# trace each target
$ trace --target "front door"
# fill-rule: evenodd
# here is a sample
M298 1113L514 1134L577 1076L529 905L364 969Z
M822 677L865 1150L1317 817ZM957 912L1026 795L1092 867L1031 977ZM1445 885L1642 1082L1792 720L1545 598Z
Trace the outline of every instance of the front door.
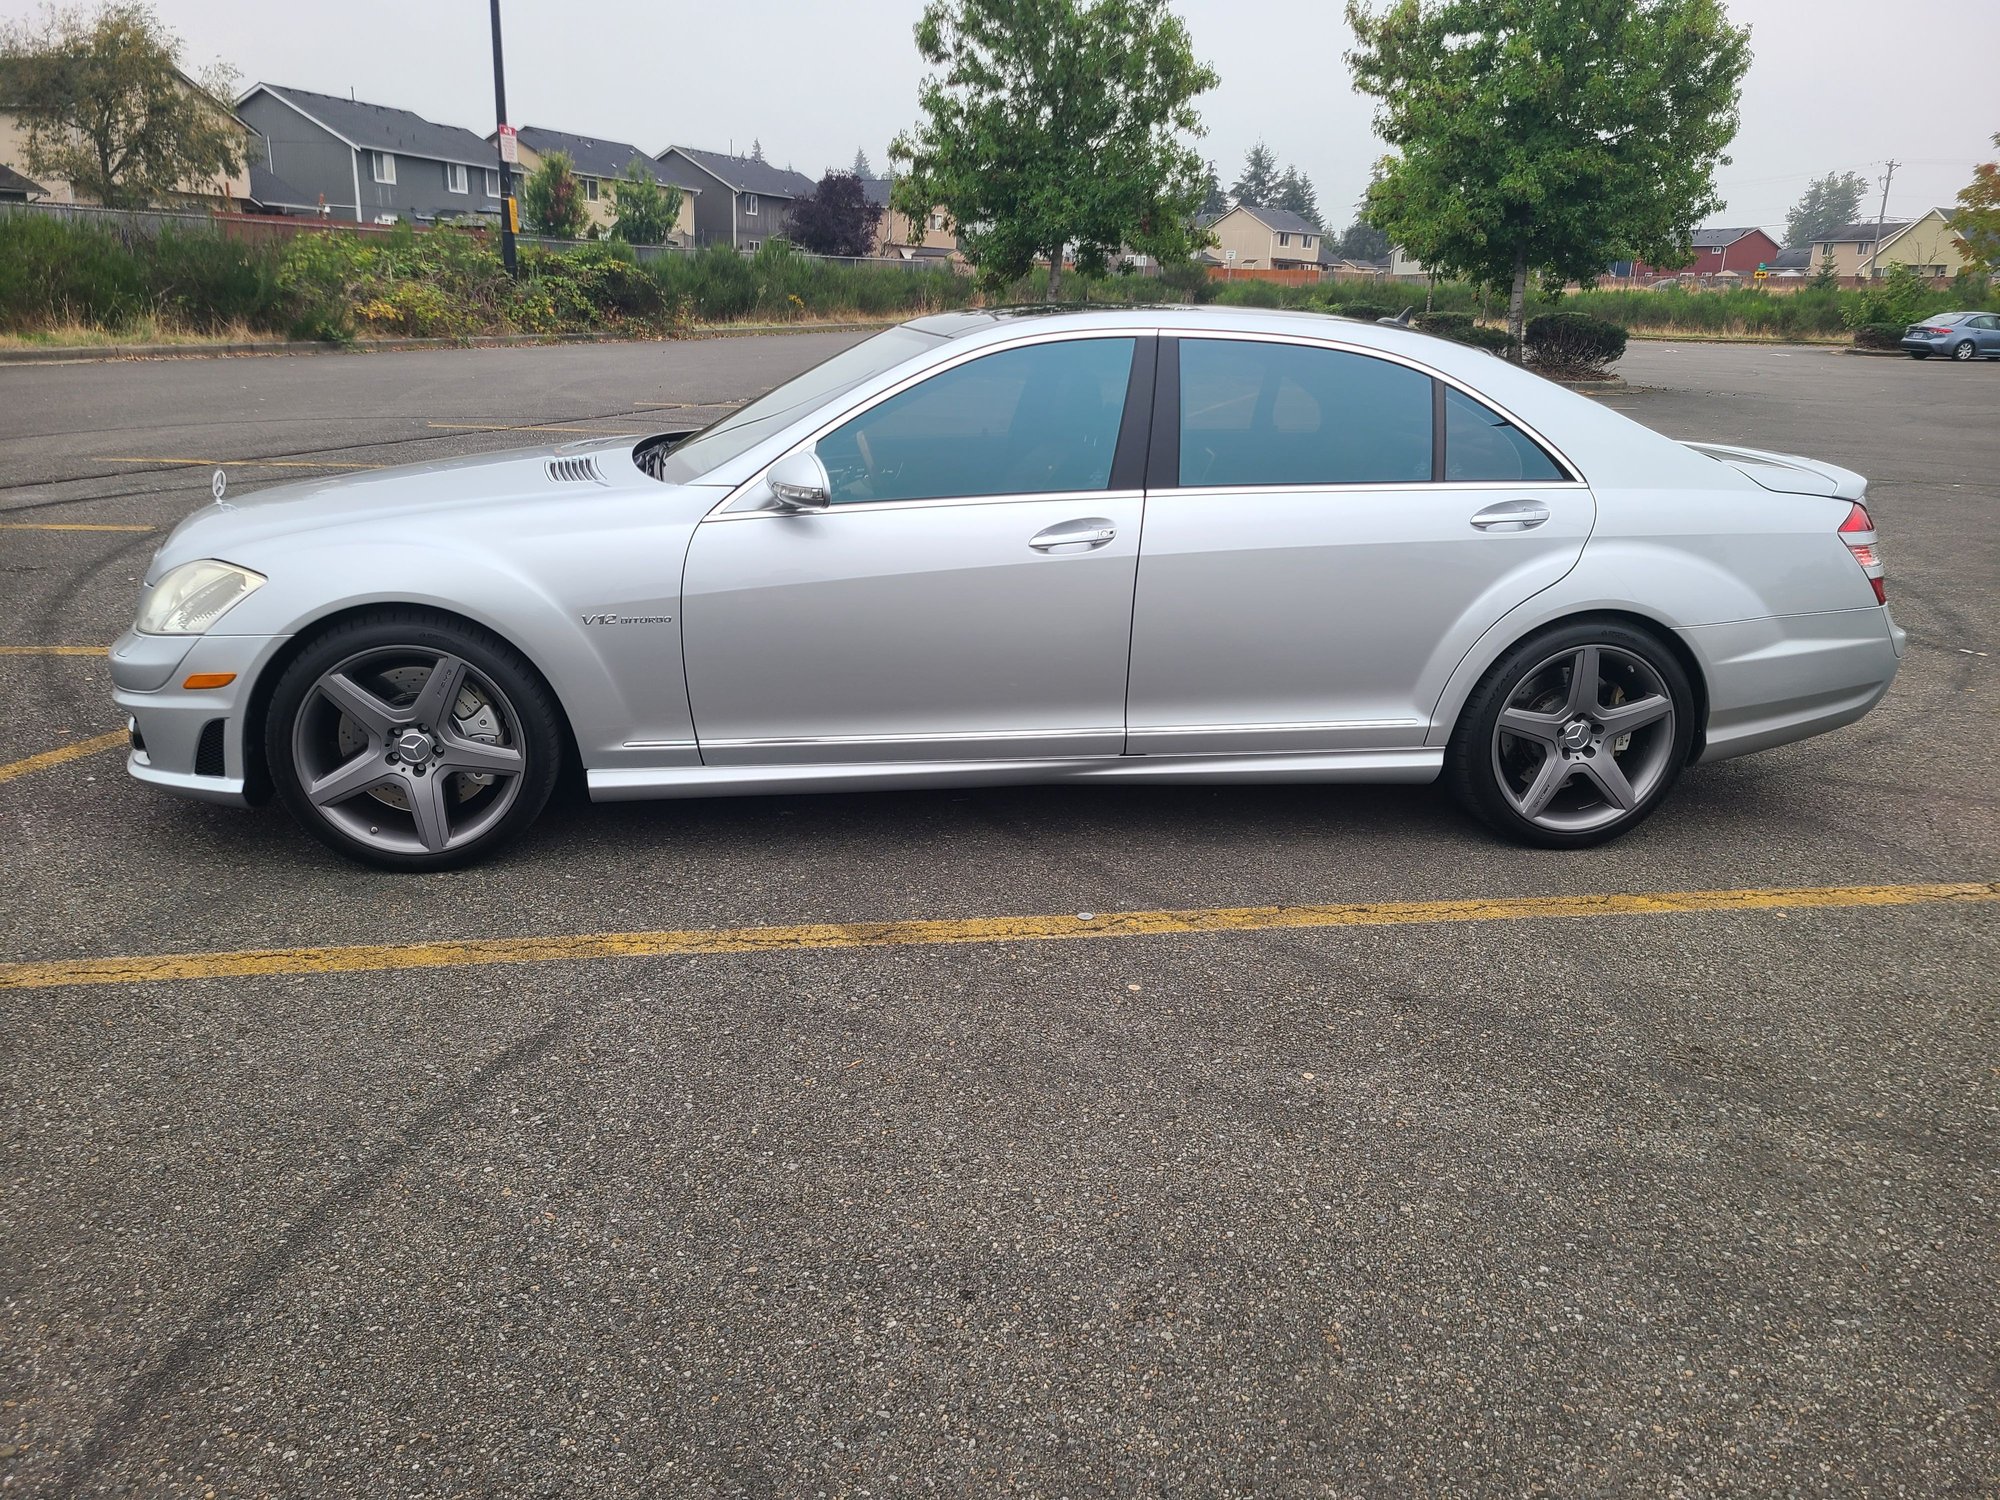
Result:
M1473 642L1502 615L1573 567L1595 518L1590 492L1535 441L1490 407L1412 367L1358 353L1281 340L1187 337L1161 345L1161 403L1155 449L1134 620L1127 748L1136 754L1367 750L1422 746L1444 681Z
M1117 755L1121 749L1132 600L1143 503L1140 480L1153 345L1128 336L1043 341L966 360L870 406L819 438L816 449L830 476L830 506L819 512L750 511L713 516L697 527L687 559L683 593L685 657L692 712L704 762L713 765L1019 760Z

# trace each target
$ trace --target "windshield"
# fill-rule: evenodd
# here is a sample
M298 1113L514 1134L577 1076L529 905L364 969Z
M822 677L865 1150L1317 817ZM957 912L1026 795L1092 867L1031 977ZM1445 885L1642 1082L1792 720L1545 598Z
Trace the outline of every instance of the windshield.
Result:
M729 461L827 399L942 343L941 336L899 325L830 358L696 433L661 458L656 477L668 482L687 482Z

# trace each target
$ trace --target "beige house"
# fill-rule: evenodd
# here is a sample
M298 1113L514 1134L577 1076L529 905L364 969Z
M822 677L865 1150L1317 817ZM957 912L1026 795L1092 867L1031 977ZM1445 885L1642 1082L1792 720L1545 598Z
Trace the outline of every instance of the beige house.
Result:
M1320 262L1321 231L1316 225L1289 210L1243 204L1228 211L1207 226L1215 241L1212 250L1224 266L1240 269L1316 269Z
M209 181L183 181L175 197L186 204L227 211L243 209L252 205L251 164L263 164L264 148L261 138L228 108L185 75L177 75L180 83L240 133L238 152L243 162L236 173ZM28 120L0 100L0 167L9 167L22 176L31 178L41 190L40 201L65 204L93 203L97 200L80 194L74 184L60 178L31 173L27 161Z
M868 201L881 207L883 211L877 223L871 255L889 258L963 261L956 236L941 205L922 217L903 214L890 204L894 179L887 177L862 177L860 181Z
M1838 277L1881 277L1897 263L1909 265L1921 275L1936 278L1951 277L1966 267L1964 244L1950 227L1945 211L1936 207L1915 220L1886 220L1841 226L1810 246L1810 264L1817 269L1830 252Z
M693 242L695 199L701 188L697 173L676 169L674 160L657 161L634 145L525 125L517 130L518 172L523 178L538 169L547 155L560 151L569 154L590 224L607 235L616 217L614 184L635 157L661 185L681 188L681 203L671 238L680 245Z

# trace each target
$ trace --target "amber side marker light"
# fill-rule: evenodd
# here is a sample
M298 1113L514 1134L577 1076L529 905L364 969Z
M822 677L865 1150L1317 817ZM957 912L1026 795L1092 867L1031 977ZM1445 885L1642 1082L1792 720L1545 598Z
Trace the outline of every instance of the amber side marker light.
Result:
M218 689L229 685L236 679L237 673L195 673L185 678L182 684L183 689L197 690Z

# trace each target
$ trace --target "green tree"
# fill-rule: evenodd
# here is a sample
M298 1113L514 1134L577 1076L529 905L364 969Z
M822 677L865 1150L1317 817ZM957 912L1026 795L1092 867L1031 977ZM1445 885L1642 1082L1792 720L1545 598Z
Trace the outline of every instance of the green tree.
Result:
M556 238L579 239L589 216L574 172L572 158L564 151L549 152L522 185L520 200L523 214L531 231Z
M853 175L859 178L868 179L875 175L864 148L857 148L852 168Z
M1837 289L1839 282L1837 260L1830 246L1823 254L1810 285L1817 290Z
M1336 253L1344 258L1362 261L1385 261L1390 253L1390 242L1387 235L1377 228L1363 220L1358 219L1343 232L1336 246Z
M1297 214L1318 228L1322 224L1315 190L1310 180L1291 166L1287 166L1279 181L1274 201L1275 206Z
M217 95L229 92L233 75L220 66L198 82L178 66L181 44L146 3L111 3L94 12L50 8L37 23L19 22L0 32L0 95L23 120L25 167L34 176L68 180L79 196L111 206L134 207L196 195L219 195L223 181L244 169L245 134Z
M644 157L635 156L611 185L614 215L611 237L636 245L658 245L666 243L678 221L683 196L680 187L660 184Z
M1227 212L1229 205L1218 178L1214 164L1212 160L1205 165L1202 187L1202 199L1197 213L1204 219L1212 220Z
M1972 182L1957 194L1958 208L1951 217L1951 226L1965 244L1968 269L1987 276L2000 269L2000 161L1976 165ZM1995 147L2000 147L2000 132L1991 137Z
M1198 238L1193 218L1203 196L1202 162L1190 143L1202 130L1193 100L1217 83L1215 72L1196 60L1187 30L1161 0L930 0L915 28L918 52L934 69L919 89L920 123L891 146L891 159L907 169L892 192L895 209L914 218L941 204L960 230L965 251L989 287L1018 279L1041 257L1050 263L1049 295L1060 285L1065 247L1086 272L1101 272L1121 247L1155 256L1165 264L1189 260Z
M1240 203L1256 206L1274 206L1280 189L1281 180L1275 155L1261 139L1247 153L1243 169L1231 190Z
M1573 279L1589 284L1611 261L1632 258L1673 265L1687 258L1699 219L1720 204L1711 177L1736 129L1740 80L1749 63L1748 30L1730 26L1721 0L1396 0L1379 15L1361 0L1348 0L1347 15L1358 42L1348 56L1359 89L1377 99L1376 129L1395 149L1367 194L1367 218L1426 266L1509 293L1508 325L1514 356L1519 360L1526 286L1531 271L1552 291Z
M1784 242L1789 246L1808 246L1825 238L1834 228L1857 221L1868 182L1860 174L1834 172L1813 180L1787 216Z

